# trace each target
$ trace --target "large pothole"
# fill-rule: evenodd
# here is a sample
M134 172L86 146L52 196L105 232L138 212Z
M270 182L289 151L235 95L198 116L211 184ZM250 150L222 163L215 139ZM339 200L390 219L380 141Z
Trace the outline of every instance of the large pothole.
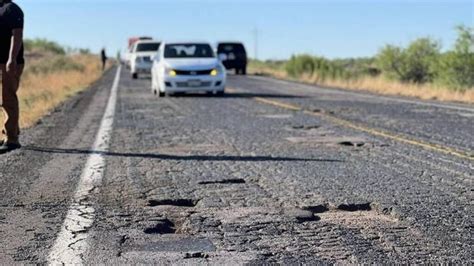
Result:
M171 221L167 219L163 219L163 220L157 222L154 226L144 229L144 233L147 234L174 234L176 231L175 224Z
M186 207L195 207L198 202L198 200L192 199L164 199L162 200L149 200L148 205L150 207L163 206L167 206Z

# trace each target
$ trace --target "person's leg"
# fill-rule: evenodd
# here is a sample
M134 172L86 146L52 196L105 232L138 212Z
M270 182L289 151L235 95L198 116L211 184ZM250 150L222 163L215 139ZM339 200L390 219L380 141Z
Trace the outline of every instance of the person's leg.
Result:
M4 122L5 122L7 118L7 114L5 109L3 108L5 100L3 96L3 91L5 90L4 86L4 82L6 69L6 65L4 64L0 64L0 71L2 86L2 91L1 89L2 95L2 100L1 98L2 105L1 105L4 115ZM2 132L1 130L2 135L1 139L2 139L0 144L4 145L3 144L6 140L6 133L4 125L2 125Z
M2 86L3 108L5 113L5 117L4 132L6 135L6 139L7 143L19 143L19 135L20 131L19 126L19 105L17 93L19 86L20 78L23 71L23 65L18 65L16 71L7 72L4 65L1 66L2 70Z

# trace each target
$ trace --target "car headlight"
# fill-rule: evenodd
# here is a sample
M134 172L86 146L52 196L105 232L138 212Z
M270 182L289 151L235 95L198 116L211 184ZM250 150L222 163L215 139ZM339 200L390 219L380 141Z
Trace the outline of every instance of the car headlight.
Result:
M224 72L224 71L221 65L217 65L210 73L211 76L216 76L223 72Z
M173 77L177 75L177 72L175 70L171 69L166 69L165 71L167 75Z

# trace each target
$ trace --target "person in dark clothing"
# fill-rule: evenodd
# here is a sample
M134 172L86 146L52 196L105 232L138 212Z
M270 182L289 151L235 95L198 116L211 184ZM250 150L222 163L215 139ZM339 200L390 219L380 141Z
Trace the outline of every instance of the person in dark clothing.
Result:
M102 69L104 72L106 65L107 61L107 57L105 48L104 47L101 51L101 57L102 65Z
M0 143L0 154L5 153L20 148L19 135L20 131L19 126L19 105L17 93L19 87L20 81L24 66L23 36L24 18L24 14L20 7L10 0L0 0L0 70L2 78L2 105L6 118L2 133L4 134L4 138Z

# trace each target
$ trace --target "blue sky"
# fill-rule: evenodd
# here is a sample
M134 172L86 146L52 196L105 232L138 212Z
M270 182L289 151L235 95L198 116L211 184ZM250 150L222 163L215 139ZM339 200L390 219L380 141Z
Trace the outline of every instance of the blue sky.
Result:
M239 40L245 43L250 56L255 56L254 41L254 31L258 28L259 36L258 55L260 59L283 59L297 53L308 53L332 58L372 56L386 43L404 45L418 37L429 36L442 41L443 47L448 48L452 45L456 37L455 26L461 24L474 27L474 0L316 0L310 1L284 0L219 0L127 0L15 0L24 9L26 21L25 33L28 38L41 37L57 41L68 46L89 48L96 51L105 46L110 54L125 48L128 36L148 35L167 40L205 40L213 43L219 40Z

